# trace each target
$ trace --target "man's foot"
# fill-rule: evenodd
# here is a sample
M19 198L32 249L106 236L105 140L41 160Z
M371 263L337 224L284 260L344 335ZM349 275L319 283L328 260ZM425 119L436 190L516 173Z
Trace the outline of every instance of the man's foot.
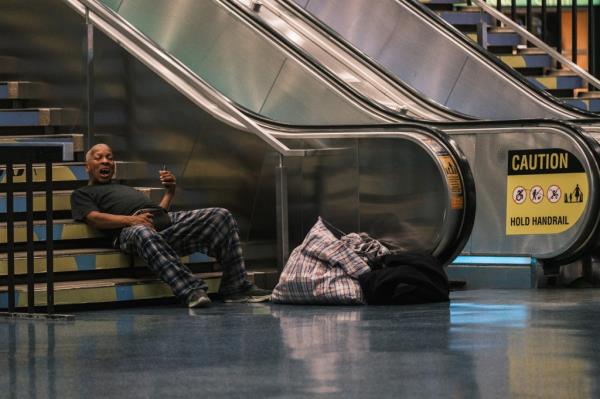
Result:
M222 296L223 302L228 303L255 303L266 302L270 300L271 295L271 291L269 290L262 289L253 284L253 285L240 293L225 295Z
M206 307L210 305L211 301L206 292L200 290L193 292L188 298L188 308L197 308Z

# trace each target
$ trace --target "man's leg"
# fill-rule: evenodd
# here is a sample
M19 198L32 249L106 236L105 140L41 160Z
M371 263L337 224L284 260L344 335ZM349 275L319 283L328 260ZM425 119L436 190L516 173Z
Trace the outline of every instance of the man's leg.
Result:
M207 287L206 283L199 279L193 276L189 268L182 263L178 255L161 234L148 227L141 225L138 225L126 228L121 231L119 239L121 250L137 255L143 259L151 270L155 271L161 280L168 284L175 295L185 302L191 294L199 290L206 291Z
M239 231L236 221L228 210L223 208L207 208L190 211L169 212L174 225L161 232L173 249L180 255L188 255L195 252L201 252L217 259L222 268L222 278L219 293L223 295L228 295L244 291L253 285L246 279L246 273L239 236Z

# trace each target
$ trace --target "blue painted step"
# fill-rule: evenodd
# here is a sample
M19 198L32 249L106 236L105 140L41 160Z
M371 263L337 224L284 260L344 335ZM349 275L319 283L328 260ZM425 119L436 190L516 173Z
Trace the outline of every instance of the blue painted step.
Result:
M55 126L65 124L64 117L64 110L59 108L41 108L39 109L0 109L0 127L40 126Z
M583 86L583 81L579 76L573 75L558 75L554 76L541 76L527 77L528 80L535 86L542 90L561 90L578 88Z
M592 112L600 113L600 99L571 98L564 98L561 100L577 108Z
M445 11L439 12L440 17L450 24L455 25L476 25L483 21L491 26L493 19L490 15L477 12L467 12Z
M521 39L519 35L513 32L497 32L489 31L488 34L487 46L506 46L515 47L521 43Z
M513 55L511 54L507 55L499 54L498 57L500 60L509 66L516 69L521 68L550 68L552 65L552 60L550 56L541 52L540 54L527 54Z
M42 91L42 85L36 83L25 81L11 81L9 82L0 82L0 100L32 99L40 98Z

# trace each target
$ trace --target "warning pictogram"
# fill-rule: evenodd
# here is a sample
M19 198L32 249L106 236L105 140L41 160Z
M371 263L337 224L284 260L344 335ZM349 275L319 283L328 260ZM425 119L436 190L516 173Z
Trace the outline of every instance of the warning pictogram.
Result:
M560 200L562 192L561 191L560 187L556 185L551 185L550 187L549 185L547 192L547 196L548 200L552 203L556 203Z
M540 203L543 199L544 195L544 192L541 186L537 185L536 185L531 188L530 192L530 196L529 196L532 202L532 203L536 204Z
M526 199L526 189L520 186L518 186L513 190L512 197L514 202L518 204L522 204Z
M564 202L567 203L579 203L583 202L584 195L578 184L576 184L575 188L569 193L565 193L565 198Z

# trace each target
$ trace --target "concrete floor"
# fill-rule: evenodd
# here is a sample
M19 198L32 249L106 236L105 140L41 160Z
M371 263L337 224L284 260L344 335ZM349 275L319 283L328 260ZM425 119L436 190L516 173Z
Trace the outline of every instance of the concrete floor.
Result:
M189 313L187 309L168 306L77 313L75 322L15 321L0 320L0 398L293 398L316 397L341 398L598 398L600 392L600 289L556 290L486 290L453 292L451 304L393 307L315 307L270 305L217 305Z

